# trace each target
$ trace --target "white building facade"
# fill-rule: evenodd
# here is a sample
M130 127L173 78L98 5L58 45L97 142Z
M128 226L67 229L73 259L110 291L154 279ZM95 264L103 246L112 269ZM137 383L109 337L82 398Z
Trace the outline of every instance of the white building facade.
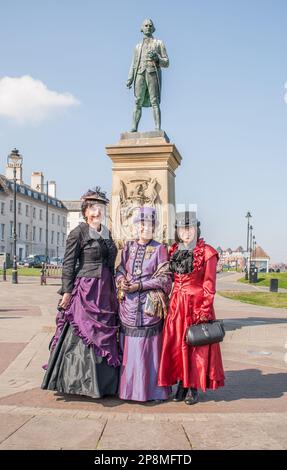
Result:
M48 257L63 257L65 248L67 232L67 210L62 202L56 198L56 186L55 182L50 182L48 186L48 197L46 193L44 183L44 175L38 172L32 174L31 181L31 186L23 183L22 179L22 175L18 175L16 186L16 222L17 244L17 256L18 260L23 260L29 255L39 254L46 255L46 230L48 230ZM13 243L14 209L13 197L14 187L11 171L7 168L6 176L0 174L0 253L6 253L11 260L13 257ZM48 212L48 224L46 221L46 215Z

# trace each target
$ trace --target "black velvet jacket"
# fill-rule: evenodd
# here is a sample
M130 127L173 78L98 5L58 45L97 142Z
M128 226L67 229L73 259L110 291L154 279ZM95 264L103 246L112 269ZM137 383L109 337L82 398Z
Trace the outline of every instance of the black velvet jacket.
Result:
M114 266L117 253L117 249L110 232L106 227L102 225L102 231L98 232L91 230L88 224L83 222L73 230L70 233L67 240L62 273L62 287L59 291L60 295L72 292L74 285L75 278L79 277L100 278L103 266L108 267L113 274L114 272Z

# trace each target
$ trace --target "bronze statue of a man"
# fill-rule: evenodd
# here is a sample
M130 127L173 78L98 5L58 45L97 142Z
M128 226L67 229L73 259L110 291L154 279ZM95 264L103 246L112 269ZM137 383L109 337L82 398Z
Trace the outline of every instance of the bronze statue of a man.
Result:
M131 132L137 132L142 112L142 107L152 107L155 125L155 130L161 130L161 124L160 100L161 94L161 67L169 67L169 60L164 43L159 40L154 38L152 34L156 30L151 19L147 19L143 22L141 30L144 35L143 41L136 45L133 60L131 65L126 86L130 89L134 82L135 107Z

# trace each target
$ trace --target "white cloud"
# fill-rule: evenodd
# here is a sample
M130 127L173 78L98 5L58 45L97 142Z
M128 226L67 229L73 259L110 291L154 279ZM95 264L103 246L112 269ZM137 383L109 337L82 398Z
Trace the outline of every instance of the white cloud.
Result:
M49 90L43 82L35 79L30 76L26 75L21 77L7 77L0 78L0 116L8 117L21 123L32 122L39 122L50 116L57 110L77 105L79 102L71 93L60 93Z

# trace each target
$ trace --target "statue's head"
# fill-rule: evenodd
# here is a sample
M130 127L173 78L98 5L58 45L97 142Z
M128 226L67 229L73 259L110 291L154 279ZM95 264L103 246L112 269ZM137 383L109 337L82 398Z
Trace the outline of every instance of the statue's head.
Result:
M141 31L143 34L148 36L154 33L155 29L153 22L151 19L145 19L142 24Z

